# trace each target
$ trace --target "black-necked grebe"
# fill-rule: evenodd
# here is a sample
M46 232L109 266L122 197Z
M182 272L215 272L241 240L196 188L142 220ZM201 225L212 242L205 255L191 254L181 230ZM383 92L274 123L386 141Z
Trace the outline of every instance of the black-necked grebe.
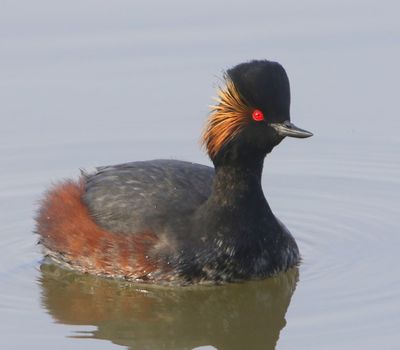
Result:
M206 281L219 282L268 277L298 264L300 256L295 240L286 228L273 214L264 196L261 185L261 179L264 157L287 136L302 138L313 136L310 132L298 128L290 122L290 91L288 78L282 66L275 62L263 60L243 63L228 70L225 76L225 85L219 91L218 103L212 109L202 139L215 168L183 161L171 160L156 160L101 167L91 174L84 173L79 181L66 181L55 186L46 193L37 217L37 231L46 254L58 262L80 271L141 282L186 284Z

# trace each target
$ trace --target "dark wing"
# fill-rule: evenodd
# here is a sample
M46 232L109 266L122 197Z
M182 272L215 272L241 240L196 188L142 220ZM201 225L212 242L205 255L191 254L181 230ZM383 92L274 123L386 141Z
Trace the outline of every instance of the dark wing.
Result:
M185 219L210 196L212 183L214 175L214 169L207 166L188 162L173 160L151 160L153 161L133 162L112 166L100 167L95 174L84 175L86 191L83 199L97 223L102 227L112 232L127 233L133 233L145 230L162 230L164 226L177 220Z

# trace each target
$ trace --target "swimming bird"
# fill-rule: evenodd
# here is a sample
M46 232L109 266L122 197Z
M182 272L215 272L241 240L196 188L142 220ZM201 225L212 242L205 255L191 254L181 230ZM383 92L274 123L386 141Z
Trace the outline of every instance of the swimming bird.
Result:
M300 259L299 249L292 235L273 213L263 193L261 182L264 159L268 153L286 137L306 138L312 136L310 132L296 127L290 120L290 87L286 72L279 63L266 60L255 60L239 64L227 70L215 104L212 108L202 135L202 142L215 168L189 162L176 160L151 160L99 167L92 173L83 173L79 179L60 182L49 189L43 198L36 219L36 229L45 254L57 262L78 271L139 282L181 284L208 282L218 283L268 277L297 265Z

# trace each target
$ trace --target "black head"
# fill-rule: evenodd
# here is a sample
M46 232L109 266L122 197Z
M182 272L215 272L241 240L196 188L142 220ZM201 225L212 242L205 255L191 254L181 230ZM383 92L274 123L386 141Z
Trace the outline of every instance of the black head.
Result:
M265 121L270 123L283 122L290 119L290 87L287 75L283 67L278 63L265 60L260 61L253 61L246 63L242 63L228 70L227 75L247 105L251 106L263 112Z
M226 86L219 89L218 104L212 108L206 129L203 135L203 141L213 162L216 163L236 161L242 162L262 159L286 136L302 138L313 136L310 132L298 128L290 122L290 91L289 80L283 67L277 62L264 60L248 62L240 64L228 70L225 76Z

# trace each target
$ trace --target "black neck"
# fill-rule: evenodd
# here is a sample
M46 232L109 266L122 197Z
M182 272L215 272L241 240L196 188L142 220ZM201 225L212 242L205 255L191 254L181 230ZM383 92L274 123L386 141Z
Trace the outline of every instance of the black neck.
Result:
M268 224L276 222L274 216L263 194L261 183L261 178L263 166L263 161L259 162L235 163L222 164L218 165L215 170L215 176L211 194L207 201L198 209L194 217L194 224L193 237L200 237L206 241L219 239L228 241L231 240L246 240L252 237L258 241L264 237L268 229Z
M233 162L228 162L224 164L216 165L216 171L211 195L208 202L209 207L224 208L232 212L240 212L242 215L246 213L252 213L260 215L260 212L264 214L270 210L262 191L261 180L263 165L263 159L237 163Z
M213 187L213 196L221 197L222 200L224 197L241 196L239 197L250 195L255 192L262 192L261 185L261 178L263 165L263 161L258 163L245 165L243 164L238 165L232 164L226 164L217 166L215 170L216 172Z

